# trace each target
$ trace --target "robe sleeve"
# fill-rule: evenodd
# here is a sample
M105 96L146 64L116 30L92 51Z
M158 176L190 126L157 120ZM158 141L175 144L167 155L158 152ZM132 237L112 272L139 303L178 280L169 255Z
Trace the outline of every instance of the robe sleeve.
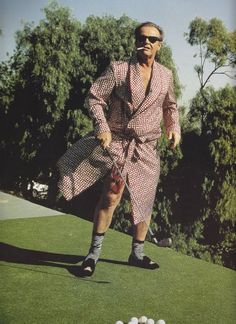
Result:
M104 110L108 108L108 104L110 97L115 85L115 78L113 69L111 64L100 77L95 81L91 87L85 100L85 108L88 109L89 114L93 121L94 125L94 129L95 135L97 135L103 132L110 132L109 126L107 122Z
M167 133L167 135L170 131L174 131L180 134L181 130L180 129L179 119L179 115L174 92L173 77L171 72L171 79L169 85L168 90L163 103L163 116L165 129Z

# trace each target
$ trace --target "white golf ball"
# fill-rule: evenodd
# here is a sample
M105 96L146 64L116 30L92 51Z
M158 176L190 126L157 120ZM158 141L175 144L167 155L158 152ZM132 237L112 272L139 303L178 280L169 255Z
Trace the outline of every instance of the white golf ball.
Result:
M137 317L133 317L130 319L130 323L131 322L134 324L138 324L138 318Z
M146 324L155 324L155 321L154 320L150 318L150 320L149 318L146 322Z
M162 319L161 319L157 321L156 324L165 324L165 321Z
M145 316L141 316L138 321L138 323L143 324L145 324L147 320L147 317Z
M118 321L117 320L115 324L123 324L123 322L119 320Z

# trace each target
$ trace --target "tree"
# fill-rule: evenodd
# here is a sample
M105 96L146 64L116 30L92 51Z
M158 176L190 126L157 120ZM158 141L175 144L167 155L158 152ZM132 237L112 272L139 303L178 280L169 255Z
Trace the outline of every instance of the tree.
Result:
M204 90L204 100L201 94L193 101L193 105L199 105L205 109L204 114L203 127L204 131L200 136L200 144L204 149L207 158L203 166L204 174L201 185L202 190L201 195L203 203L201 210L204 229L205 243L210 245L213 255L217 255L226 265L233 267L233 248L235 240L234 229L236 221L236 193L235 189L236 179L235 175L236 173L235 164L236 160L235 139L236 132L234 127L236 119L235 111L236 105L236 96L235 87L227 86L217 91L212 88L208 88ZM204 104L207 97L208 105Z
M236 60L236 31L231 32L226 29L221 21L215 18L211 19L209 23L197 17L190 23L189 32L186 36L190 45L198 47L198 56L201 63L194 68L199 78L199 91L191 103L188 118L193 125L197 125L197 129L184 134L183 147L184 158L182 161L183 165L192 175L196 173L197 177L191 177L193 190L189 187L190 200L197 203L193 212L193 221L197 222L202 229L198 232L198 241L205 245L214 260L234 268L232 254L235 237L232 233L235 225L236 208L235 203L235 130L234 126L236 100L234 87L227 86L217 91L207 85L212 75L224 74L232 78ZM205 78L206 66L209 62L213 64L212 69ZM183 189L182 197L186 194ZM187 142L188 138L192 140ZM188 160L189 156L193 157Z
M4 102L1 102L1 110L6 122L2 131L5 138L4 156L3 175L2 181L13 182L25 193L31 180L49 182L53 172L53 167L59 157L79 130L82 134L84 128L89 129L89 121L81 113L80 107L76 106L68 108L68 103L71 96L73 78L77 76L77 69L83 61L79 51L79 36L81 24L70 16L69 10L53 3L44 9L46 18L36 26L26 24L23 30L17 33L17 46L14 54L8 64L8 77L2 80L1 89L4 93L11 91L11 95L5 97ZM0 66L7 71L5 62ZM13 164L9 169L9 161ZM7 107L6 100L10 102Z
M195 66L195 71L197 72L200 84L200 90L205 87L212 76L218 74L223 74L231 78L235 78L236 75L233 75L233 70L227 70L235 67L236 63L236 31L231 32L226 29L222 21L216 18L212 19L208 22L201 18L196 17L190 24L189 27L189 32L185 34L187 40L190 45L198 47L198 54L195 54L195 57L199 55L200 60L200 64ZM205 78L204 74L207 62L211 62L213 66L208 75Z

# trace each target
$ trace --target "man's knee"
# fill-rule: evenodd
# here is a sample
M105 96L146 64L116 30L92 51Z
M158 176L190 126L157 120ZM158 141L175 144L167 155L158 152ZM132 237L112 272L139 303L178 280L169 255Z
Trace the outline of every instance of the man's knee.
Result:
M104 186L104 188L101 201L102 208L107 209L107 208L114 209L116 208L120 201L124 190L125 184L119 181L118 184L110 175L106 180Z
M102 208L106 209L111 208L111 209L115 209L119 203L121 196L121 194L120 193L116 194L110 191L111 192L109 192L105 195L102 197Z

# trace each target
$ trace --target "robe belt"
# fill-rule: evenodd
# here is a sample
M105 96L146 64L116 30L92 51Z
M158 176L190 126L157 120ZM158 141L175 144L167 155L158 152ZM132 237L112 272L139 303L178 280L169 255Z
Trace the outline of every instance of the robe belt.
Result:
M140 158L140 156L138 150L138 146L143 144L151 142L155 143L156 141L156 139L149 139L151 140L146 139L144 142L140 140L141 139L137 137L137 135L132 132L118 133L114 132L115 136L119 138L123 141L124 155L124 160L130 160L133 162L137 162Z

